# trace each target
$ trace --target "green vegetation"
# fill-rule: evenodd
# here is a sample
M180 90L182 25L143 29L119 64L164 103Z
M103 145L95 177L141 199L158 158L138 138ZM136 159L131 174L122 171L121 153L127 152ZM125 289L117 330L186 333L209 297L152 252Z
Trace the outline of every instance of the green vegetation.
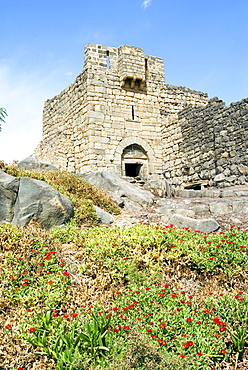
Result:
M209 235L169 226L152 226L141 224L128 228L91 226L84 229L72 222L63 228L54 228L49 232L39 229L34 223L22 229L9 225L0 225L0 243L2 247L1 272L1 285L3 293L0 303L7 314L0 316L3 323L2 335L9 347L0 358L7 368L25 370L35 363L52 370L101 369L111 370L146 369L226 369L229 365L238 370L247 357L248 296L247 292L248 232L231 227L228 232L220 232ZM27 358L27 347L32 356Z
M228 232L223 231L209 235L184 229L177 229L173 225L165 226L138 224L130 228L111 226L101 227L96 224L93 203L112 213L120 211L106 194L88 184L77 176L63 172L35 173L1 164L3 170L14 176L27 176L48 182L72 200L75 208L75 218L64 227L56 227L49 231L43 230L34 222L25 227L17 227L10 225L0 225L0 321L0 363L5 369L20 370L39 368L53 370L82 370L181 369L204 370L233 368L241 369L248 356L248 297L247 293L248 249L248 230L241 230L231 226Z
M0 132L1 130L1 122L4 122L5 124L5 118L7 115L6 109L4 108L0 108Z

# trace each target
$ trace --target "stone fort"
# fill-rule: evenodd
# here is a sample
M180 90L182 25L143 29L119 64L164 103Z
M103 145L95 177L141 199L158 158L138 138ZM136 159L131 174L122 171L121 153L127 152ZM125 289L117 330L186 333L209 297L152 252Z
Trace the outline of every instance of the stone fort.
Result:
M111 170L122 176L147 178L152 177L166 178L174 187L199 189L204 186L209 187L217 186L221 187L248 183L248 168L247 164L248 144L248 98L231 104L227 108L224 102L217 98L209 99L206 93L167 84L165 78L163 59L145 54L142 48L123 45L117 48L88 43L85 48L83 71L77 76L76 80L58 95L45 102L43 114L43 131L42 140L33 154L39 159L47 161L61 169L77 173L84 173L99 170Z

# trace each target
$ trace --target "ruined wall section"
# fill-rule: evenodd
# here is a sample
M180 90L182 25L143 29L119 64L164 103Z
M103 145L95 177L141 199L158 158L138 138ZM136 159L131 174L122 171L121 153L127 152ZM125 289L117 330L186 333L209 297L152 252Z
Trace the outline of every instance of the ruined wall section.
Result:
M199 107L199 110L206 106L209 100L207 94L202 92L193 90L185 87L178 87L165 84L161 90L160 99L160 111L162 118L162 127L163 149L163 171L166 178L173 179L173 185L177 185L183 182L181 167L182 168L181 162L185 162L184 155L180 150L180 146L183 140L182 132L178 117L180 111L188 107Z
M172 158L165 174L172 184L182 188L196 184L202 184L209 186L227 187L233 185L244 184L248 182L248 173L247 160L248 150L247 146L248 134L248 98L233 104L226 107L222 100L214 98L204 107L189 107L181 111L171 124L172 126L177 127L180 132L180 138L177 150L174 151Z
M82 150L82 144L84 135L84 117L87 110L86 87L87 71L84 71L77 77L75 81L59 94L45 102L43 112L43 135L42 140L33 154L40 159L45 160L53 164L62 169L74 172L79 151Z

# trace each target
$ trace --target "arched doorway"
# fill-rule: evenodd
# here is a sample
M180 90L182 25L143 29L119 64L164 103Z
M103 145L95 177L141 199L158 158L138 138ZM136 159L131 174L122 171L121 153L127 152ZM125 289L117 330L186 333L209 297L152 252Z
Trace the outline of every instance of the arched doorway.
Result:
M140 145L136 144L132 144L126 147L125 147L122 153L121 159L122 165L122 175L129 177L136 177L138 176L143 177L147 176L148 172L148 158L147 154L143 148Z

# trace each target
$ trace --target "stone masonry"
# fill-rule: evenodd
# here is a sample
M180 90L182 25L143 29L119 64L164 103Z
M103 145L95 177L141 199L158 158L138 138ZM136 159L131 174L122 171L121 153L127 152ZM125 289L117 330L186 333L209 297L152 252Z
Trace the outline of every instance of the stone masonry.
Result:
M193 184L210 186L227 182L231 184L244 183L247 179L242 172L248 171L246 164L247 148L244 143L245 127L247 139L247 99L238 104L225 108L223 101L209 101L207 94L182 87L168 85L165 81L164 64L161 58L145 55L143 50L137 47L123 46L116 48L89 43L85 48L84 67L74 82L58 95L45 102L43 116L43 137L34 154L39 159L44 160L62 169L77 173L83 173L99 170L111 170L122 176L165 177L176 187L183 188ZM233 180L227 181L224 178L233 176ZM238 117L239 124L234 123ZM246 126L242 122L246 119ZM233 164L233 170L229 169Z

